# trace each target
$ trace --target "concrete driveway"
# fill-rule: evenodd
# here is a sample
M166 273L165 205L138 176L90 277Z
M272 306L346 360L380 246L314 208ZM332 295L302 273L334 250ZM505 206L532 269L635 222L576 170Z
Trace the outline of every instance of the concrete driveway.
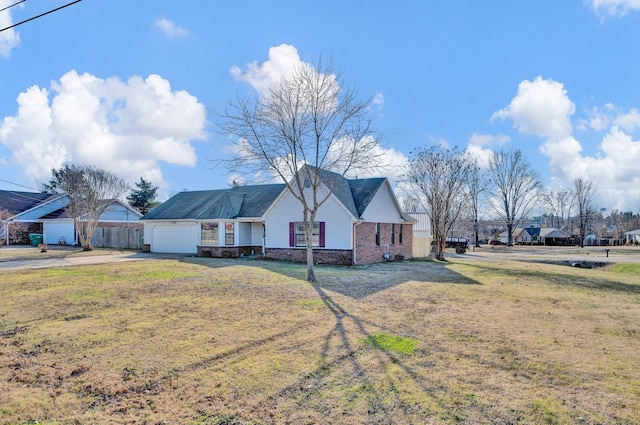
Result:
M187 255L175 254L156 254L131 252L133 253L118 253L102 255L82 256L73 256L57 258L20 260L12 260L0 262L0 271L7 270L33 269L70 266L125 262L130 261L138 261L151 259L168 258L177 258L184 257Z

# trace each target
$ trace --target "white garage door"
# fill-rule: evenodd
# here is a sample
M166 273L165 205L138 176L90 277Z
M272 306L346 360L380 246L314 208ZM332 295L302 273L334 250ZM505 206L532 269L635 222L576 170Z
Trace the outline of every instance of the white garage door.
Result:
M43 242L46 244L55 245L63 240L70 245L74 244L74 226L72 221L66 222L57 222L45 221L43 224Z
M157 226L153 227L153 236L151 246L151 252L168 253L197 253L198 236L196 224L186 224L182 225L176 224L177 225Z

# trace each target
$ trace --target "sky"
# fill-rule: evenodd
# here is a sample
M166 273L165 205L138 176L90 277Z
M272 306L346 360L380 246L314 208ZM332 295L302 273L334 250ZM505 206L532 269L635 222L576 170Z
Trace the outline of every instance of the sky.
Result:
M112 171L133 185L141 176L159 186L162 200L179 191L227 188L232 177L215 161L227 157L234 139L218 130L219 115L231 100L283 78L296 66L330 60L342 74L342 82L357 91L362 100L370 100L372 121L382 138L380 149L394 166L382 173L398 188L402 166L413 149L439 144L470 151L484 167L493 151L520 149L539 174L547 190L567 189L578 176L597 183L596 208L640 212L640 0L421 1L239 1L215 2L207 0L85 0L0 33L0 190L37 190L51 178L51 169L70 163L94 165ZM0 29L72 2L68 0L27 0L0 12ZM20 1L0 0L0 9Z

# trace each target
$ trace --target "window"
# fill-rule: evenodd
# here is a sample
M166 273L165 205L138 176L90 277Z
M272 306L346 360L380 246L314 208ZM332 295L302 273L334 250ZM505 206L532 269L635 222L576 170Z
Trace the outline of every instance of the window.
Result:
M391 243L392 245L395 244L395 225L396 224L392 223L391 228Z
M234 239L234 223L226 223L225 226L225 245L234 245L235 240Z
M201 223L201 245L218 245L219 243L218 223Z
M398 240L399 238L399 244L403 244L403 224L399 224L399 235Z
M378 223L376 224L375 233L375 237L376 245L380 245L380 223Z
M304 226L304 222L290 222L289 227L289 245L292 247L306 247L305 231ZM317 247L325 247L325 222L314 222L312 241L312 246Z

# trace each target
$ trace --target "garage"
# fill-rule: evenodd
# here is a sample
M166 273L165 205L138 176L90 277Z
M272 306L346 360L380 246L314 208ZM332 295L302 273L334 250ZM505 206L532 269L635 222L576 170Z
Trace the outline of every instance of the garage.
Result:
M152 232L152 238L150 242L152 252L165 253L197 253L198 235L198 228L195 223L193 224L154 225ZM145 228L145 234L147 234Z
M63 244L73 245L75 243L74 226L73 221L70 219L65 221L51 221L49 220L43 221L43 242L50 245Z

